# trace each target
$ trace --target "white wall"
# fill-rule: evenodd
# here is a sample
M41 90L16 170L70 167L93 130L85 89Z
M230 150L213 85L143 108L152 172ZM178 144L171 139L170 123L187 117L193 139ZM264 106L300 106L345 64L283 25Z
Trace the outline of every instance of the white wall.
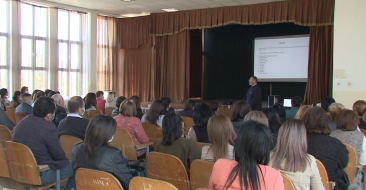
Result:
M336 78L335 74L334 72L333 87L333 96L336 101L345 105L346 108L351 109L353 104L357 100L366 100L366 10L366 0L336 0L335 7L334 36L334 71L341 70L345 70L345 78Z

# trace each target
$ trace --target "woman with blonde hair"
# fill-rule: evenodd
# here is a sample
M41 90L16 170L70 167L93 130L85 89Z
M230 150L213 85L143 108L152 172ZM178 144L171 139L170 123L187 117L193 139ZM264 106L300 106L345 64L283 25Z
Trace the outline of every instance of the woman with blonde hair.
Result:
M366 113L365 115L366 107L366 102L362 100L360 100L356 101L353 105L353 111L357 114L360 121L359 125L358 126L359 128L364 129L366 130Z
M248 113L245 117L243 122L245 122L251 120L258 122L268 127L269 125L267 116L262 112L260 111L252 111Z
M234 148L234 141L236 137L236 133L235 132L232 124L228 117L221 115L214 115L209 119L208 124L208 136L210 144L203 146L202 151L201 159L203 160L216 162L218 159L223 158L234 160L233 150Z
M329 111L330 112L328 112L331 118L331 120L329 124L332 131L337 129L336 121L335 121L337 116L341 111L345 109L344 105L340 103L333 103L328 107Z
M309 190L309 186L311 190L323 190L324 188L322 184L321 178L317 167L316 160L313 156L307 153L307 140L306 129L304 125L300 120L294 119L289 119L281 125L279 130L277 142L276 146L271 153L269 166L270 166L278 170L283 174L290 178L294 185L295 189L302 190Z
M295 119L297 119L301 120L305 114L308 109L312 107L309 105L304 105L300 107L295 117Z
M110 107L117 108L116 105L116 99L115 97L116 93L112 91L108 93L108 96L105 104L105 108Z

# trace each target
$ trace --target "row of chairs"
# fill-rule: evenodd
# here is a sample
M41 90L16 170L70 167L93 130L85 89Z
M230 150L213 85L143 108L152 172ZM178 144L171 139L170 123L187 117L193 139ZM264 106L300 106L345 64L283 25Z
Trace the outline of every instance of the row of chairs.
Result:
M11 122L12 121L16 126L25 116L26 118L26 115L22 113L15 113L15 108L11 106L6 106L6 110L5 113Z

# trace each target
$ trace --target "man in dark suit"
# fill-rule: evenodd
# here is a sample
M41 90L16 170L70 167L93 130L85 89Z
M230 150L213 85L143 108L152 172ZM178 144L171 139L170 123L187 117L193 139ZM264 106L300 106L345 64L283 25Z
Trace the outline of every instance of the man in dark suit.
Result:
M250 105L252 110L262 111L262 104L261 89L257 84L257 77L253 76L251 76L249 80L249 83L251 86L248 90L247 94L244 96L244 100L246 100Z
M66 118L60 121L58 128L58 136L63 135L69 135L74 136L81 139L83 142L85 135L86 129L89 123L89 120L87 119L82 118L81 115L83 115L84 111L84 104L83 99L79 96L73 96L75 97L71 97L67 103L67 108L68 106L69 113Z

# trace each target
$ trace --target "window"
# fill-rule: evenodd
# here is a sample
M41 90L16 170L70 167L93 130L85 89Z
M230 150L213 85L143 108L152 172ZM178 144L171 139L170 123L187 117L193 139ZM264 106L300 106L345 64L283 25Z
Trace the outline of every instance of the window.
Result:
M82 93L80 88L82 83L81 71L82 69L82 54L81 21L81 15L80 13L61 10L58 10L58 51L59 56L58 65L58 88L62 95L67 96L79 95Z
M9 21L8 23L9 18L9 14L8 9L9 11L9 7L8 1L6 1L0 0L0 88L8 88L10 91L9 78L10 69L9 66L9 57L8 53L9 41Z
M48 53L47 32L47 20L48 16L46 8L38 7L32 5L21 3L20 7L21 17L20 23L21 39L21 66L20 64L21 72L21 86L28 86L30 92L36 89L44 90L47 86L47 57Z

